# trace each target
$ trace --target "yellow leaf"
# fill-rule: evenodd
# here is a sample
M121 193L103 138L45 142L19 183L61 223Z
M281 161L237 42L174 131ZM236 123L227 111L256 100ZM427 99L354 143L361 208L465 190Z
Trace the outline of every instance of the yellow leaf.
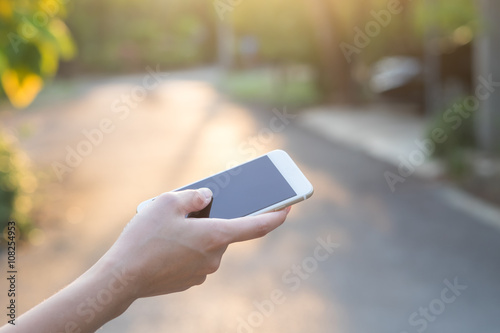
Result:
M63 1L59 0L39 0L38 2L39 10L41 10L45 12L51 17L64 17L66 14L66 10L64 5L63 4L64 2L68 2L68 0Z
M8 65L8 61L7 58L4 53L3 50L0 50L0 72L1 74Z
M54 36L57 41L60 53L61 59L68 60L74 57L76 53L76 47L71 36L71 34L65 23L61 20L57 19L53 19L49 24L48 29L53 36Z
M0 0L0 17L5 18L3 19L8 19L12 17L12 7L10 3L10 0Z
M38 48L41 56L40 67L42 74L50 76L54 75L56 73L58 66L58 55L57 51L53 45L49 43L45 43L41 42L42 43L38 43Z
M9 69L2 74L1 79L2 85L6 94L13 106L17 108L25 108L31 103L40 91L43 85L43 81L41 77L33 73L29 73L22 76L15 70Z

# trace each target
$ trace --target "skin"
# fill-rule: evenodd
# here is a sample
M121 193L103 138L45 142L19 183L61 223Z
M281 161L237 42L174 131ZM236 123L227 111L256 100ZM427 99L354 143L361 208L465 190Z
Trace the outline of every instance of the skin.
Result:
M93 332L109 321L122 314L136 299L182 291L204 282L207 275L215 272L219 267L222 256L229 244L261 237L281 225L285 220L290 208L281 211L229 220L219 219L196 219L184 218L188 213L203 209L210 201L212 194L208 188L178 192L164 193L132 219L114 244L90 269L65 288L16 319L15 326L7 324L0 329L0 333L17 332L27 332L76 333Z

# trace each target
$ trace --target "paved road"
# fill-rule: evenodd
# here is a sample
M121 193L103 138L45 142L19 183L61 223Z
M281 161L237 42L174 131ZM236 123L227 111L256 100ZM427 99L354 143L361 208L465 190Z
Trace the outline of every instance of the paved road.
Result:
M209 71L173 74L159 86L147 91L147 96L127 111L113 112L112 103L123 106L121 96L141 86L143 77L106 80L88 85L71 100L37 107L23 114L8 114L2 120L12 129L28 125L34 128L33 135L21 142L42 170L47 183L40 189L46 203L38 215L46 233L37 239L38 244L21 253L21 305L24 310L51 294L91 265L114 240L141 200L223 169L231 161L242 161L275 148L286 149L315 185L315 194L311 199L294 207L285 225L263 239L230 246L219 272L209 277L204 285L182 293L138 301L122 316L106 325L102 332L316 332L385 332L438 332L443 333L498 332L500 325L500 231L448 204L446 186L410 178L393 193L388 188L382 174L393 167L360 153L325 140L283 115L284 106L276 106L284 122L283 131L271 132L271 120L277 114L270 109L253 109L229 101L214 88L215 73ZM85 138L80 131L98 127L103 118L110 119L114 127L60 183L50 166L55 161L64 163L68 146L75 149Z

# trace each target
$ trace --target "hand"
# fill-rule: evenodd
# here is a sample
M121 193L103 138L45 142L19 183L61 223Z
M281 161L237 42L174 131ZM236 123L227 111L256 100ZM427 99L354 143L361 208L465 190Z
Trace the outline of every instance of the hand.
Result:
M113 246L96 264L65 288L18 318L15 326L8 324L0 328L1 333L14 332L24 333L33 332L93 332L110 320L124 312L132 302L138 298L170 293L184 290L204 282L207 275L214 272L218 269L222 255L230 243L247 240L263 236L283 223L290 209L255 216L229 220L219 219L193 219L185 217L188 213L201 210L208 204L212 195L209 189L201 189L162 194L152 203L133 218Z
M204 282L207 275L215 272L218 268L223 254L230 243L262 237L283 223L290 209L286 210L230 220L220 219L198 219L184 218L188 213L203 209L210 201L212 193L209 189L204 189L164 193L134 217L116 242L101 260L112 262L115 269L125 272L130 280L134 281L132 293L134 299L181 291Z

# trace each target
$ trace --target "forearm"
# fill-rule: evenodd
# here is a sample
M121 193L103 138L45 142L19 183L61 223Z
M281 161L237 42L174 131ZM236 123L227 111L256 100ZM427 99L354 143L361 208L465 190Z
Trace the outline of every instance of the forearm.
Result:
M93 332L109 321L118 316L126 310L134 300L133 289L134 278L125 274L116 266L108 262L100 261L71 284L50 298L24 314L16 320L15 325L8 324L0 329L0 333L15 332L80 333Z
M90 269L70 285L17 319L14 326L9 324L0 329L0 333L82 333L93 332L109 321L123 313L135 299L178 292L203 283L207 275L213 273L218 269L222 255L230 243L238 242L261 237L283 223L289 210L269 213L231 220L219 219L197 219L185 218L188 213L198 211L206 207L212 197L212 192L208 189L164 193L158 196L154 203L133 218L110 250Z

